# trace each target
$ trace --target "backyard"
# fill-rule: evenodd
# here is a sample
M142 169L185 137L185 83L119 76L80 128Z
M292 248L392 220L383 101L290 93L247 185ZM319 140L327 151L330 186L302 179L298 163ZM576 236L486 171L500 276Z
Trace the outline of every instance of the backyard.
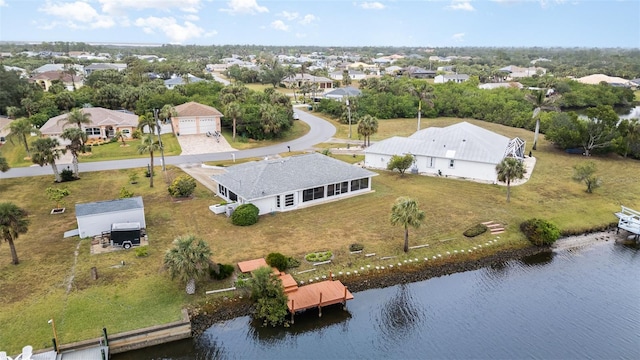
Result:
M0 314L0 348L12 354L28 343L38 348L50 347L52 334L47 319L55 318L61 343L98 337L103 326L113 333L178 320L182 307L208 298L203 291L231 286L229 281L199 282L197 296L187 297L183 283L171 280L162 265L163 254L176 236L193 234L207 241L212 248L214 262L230 264L279 252L300 260L303 265L291 271L298 280L307 281L312 277L357 270L367 266L386 265L409 259L428 257L483 245L467 257L479 257L499 249L528 247L517 226L527 218L538 217L553 221L566 231L579 232L617 221L613 214L622 205L640 209L640 162L618 158L591 158L596 164L604 185L592 194L586 194L584 185L571 180L574 165L587 160L582 156L565 154L543 140L534 154L538 161L531 178L526 184L512 188L511 203L506 203L506 187L437 177L381 172L373 180L373 193L294 211L262 216L257 224L249 227L236 227L223 215L214 215L207 207L221 201L199 184L192 199L177 202L168 196L166 183L182 173L179 169L170 167L166 175L156 167L156 186L150 189L144 177L135 185L129 184L129 173L136 170L140 175L145 169L83 173L82 180L56 185L69 188L71 195L66 198L67 211L59 215L49 215L53 204L46 199L45 188L53 185L53 176L1 180L0 197L27 209L31 223L28 232L14 242L21 262L18 266L11 265L8 244L0 245L0 285L3 295L3 310ZM122 186L143 197L149 238L149 256L136 258L134 251L118 251L97 255L89 254L90 240L62 239L62 232L76 228L74 203L118 198ZM410 245L429 245L403 254L403 228L391 226L389 220L391 206L398 196L410 196L417 199L426 216L423 226L409 232ZM496 238L486 234L471 239L463 237L462 232L474 224L493 220L506 226L498 242L486 247L486 241ZM386 120L380 124L379 138L412 132L416 120ZM298 275L294 274L314 267L303 259L307 253L331 250L334 257L332 264L317 266L317 271ZM532 132L473 120L465 120L510 137L519 136L531 143ZM423 119L423 126L447 126L461 119ZM348 246L354 242L365 246L362 254L351 255ZM98 269L99 280L91 280L91 267ZM344 133L346 125L339 125L339 132ZM385 261L380 257L396 257ZM76 263L75 248L79 250Z

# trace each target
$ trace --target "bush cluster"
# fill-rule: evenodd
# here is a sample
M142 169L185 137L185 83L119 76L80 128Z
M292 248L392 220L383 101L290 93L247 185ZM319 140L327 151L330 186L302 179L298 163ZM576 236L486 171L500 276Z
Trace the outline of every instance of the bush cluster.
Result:
M318 252L307 254L305 257L306 260L312 262L321 262L326 261L332 258L333 255L331 251L326 251L324 252Z
M541 219L533 218L527 220L520 224L520 228L530 242L538 246L551 245L560 237L561 233L559 228L554 224L548 221Z
M216 266L211 266L209 267L209 271L210 277L216 280L222 280L227 278L232 275L235 269L233 265L227 264L222 264L218 263L217 265L217 269L216 270Z
M168 190L171 196L176 197L187 197L192 195L196 187L196 183L195 179L190 176L186 175L182 175L175 179L169 187Z
M475 225L464 231L463 235L467 237L474 237L480 235L484 233L489 229L486 225L480 223Z
M356 243L354 243L349 246L349 250L353 252L355 251L359 251L363 250L364 246L362 244Z
M141 246L135 248L135 256L138 257L144 257L148 256L148 246Z
M125 187L123 187L120 189L119 198L121 199L125 198L129 198L133 197L134 193Z
M288 257L287 262L287 269L299 267L301 264L302 263L298 260L292 257Z
M68 169L64 169L60 172L60 176L63 183L64 182L76 180L73 171L67 168Z
M251 204L244 204L237 207L234 211L231 216L231 220L234 225L241 226L249 226L254 224L258 222L259 216L259 209L255 205Z
M283 271L287 269L289 261L289 259L284 255L280 253L270 253L266 258L266 260L267 264L278 269L279 271Z

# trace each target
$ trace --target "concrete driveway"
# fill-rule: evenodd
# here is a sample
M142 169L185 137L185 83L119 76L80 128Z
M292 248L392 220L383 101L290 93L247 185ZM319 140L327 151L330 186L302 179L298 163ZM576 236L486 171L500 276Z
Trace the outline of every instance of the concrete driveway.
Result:
M177 136L178 141L182 149L181 155L189 155L206 154L224 152L235 151L222 135L217 137L213 136L208 137L206 134L199 134L197 135L183 135Z

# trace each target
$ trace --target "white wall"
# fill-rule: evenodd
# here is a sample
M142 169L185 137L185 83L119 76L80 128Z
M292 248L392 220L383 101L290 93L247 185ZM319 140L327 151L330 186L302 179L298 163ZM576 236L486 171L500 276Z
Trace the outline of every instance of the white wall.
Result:
M91 236L100 235L104 231L110 231L111 227L111 224L116 223L139 222L142 228L146 228L145 218L143 209L132 209L132 210L99 214L77 217L77 220L80 238L91 237Z

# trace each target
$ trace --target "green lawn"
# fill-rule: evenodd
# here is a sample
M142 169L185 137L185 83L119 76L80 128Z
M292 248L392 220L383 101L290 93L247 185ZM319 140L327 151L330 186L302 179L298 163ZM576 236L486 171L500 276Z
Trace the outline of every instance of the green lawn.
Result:
M571 181L572 166L585 160L583 156L565 154L542 139L535 154L538 162L530 180L526 184L512 188L512 201L506 204L506 187L451 179L407 174L403 177L383 171L373 178L373 193L289 212L262 216L257 224L249 227L234 227L224 215L214 215L207 207L220 201L201 185L192 200L175 202L167 194L167 184L182 172L170 166L167 177L157 175L153 189L144 178L136 186L128 183L129 170L83 173L82 180L63 184L72 191L67 200L67 212L60 215L49 215L52 205L46 198L44 189L52 185L53 175L27 179L2 179L0 189L0 198L29 210L31 223L28 233L18 239L15 244L22 264L16 266L10 265L10 254L7 244L0 245L0 286L3 302L0 318L0 348L14 354L28 343L39 349L50 345L51 333L47 321L54 316L62 343L99 336L103 325L112 333L178 320L182 307L213 298L202 294L206 290L228 287L231 282L199 282L198 295L191 297L184 294L184 284L171 280L162 265L163 255L175 237L192 233L206 240L212 248L214 262L233 264L276 251L300 259L303 265L294 271L308 270L313 266L302 259L306 253L330 250L334 255L333 264L295 278L307 281L311 277L356 270L367 266L386 265L408 259L430 257L484 244L493 237L487 234L471 239L465 238L461 232L478 222L495 221L504 224L507 230L498 243L478 249L464 257L477 258L501 249L527 247L518 227L520 222L533 216L555 221L563 230L582 231L616 221L613 213L623 205L640 210L640 162L616 157L604 158L593 157L604 185L593 194L586 194L584 185ZM121 251L90 256L88 240L62 239L63 232L75 228L74 203L117 198L122 186L143 197L150 243L149 257L136 258L133 251ZM427 214L422 228L410 230L410 245L429 244L406 255L402 252L403 229L389 225L389 215L392 204L399 195L415 197ZM519 136L531 142L532 132L481 122L472 122L507 136ZM377 253L373 258L349 254L348 245L355 242L364 244L364 253ZM424 122L444 127L455 120L439 119ZM96 281L90 280L90 267L97 267L100 278ZM392 261L377 260L383 256L396 256ZM363 159L341 156L346 162ZM79 255L75 264L74 252L79 243ZM66 292L72 274L71 291Z
M301 121L294 121L292 127L286 132L282 138L270 140L248 140L244 142L239 136L236 136L236 140L234 143L231 129L223 129L222 134L229 144L234 148L238 150L243 150L273 145L293 140L303 136L308 133L310 129L309 125Z

